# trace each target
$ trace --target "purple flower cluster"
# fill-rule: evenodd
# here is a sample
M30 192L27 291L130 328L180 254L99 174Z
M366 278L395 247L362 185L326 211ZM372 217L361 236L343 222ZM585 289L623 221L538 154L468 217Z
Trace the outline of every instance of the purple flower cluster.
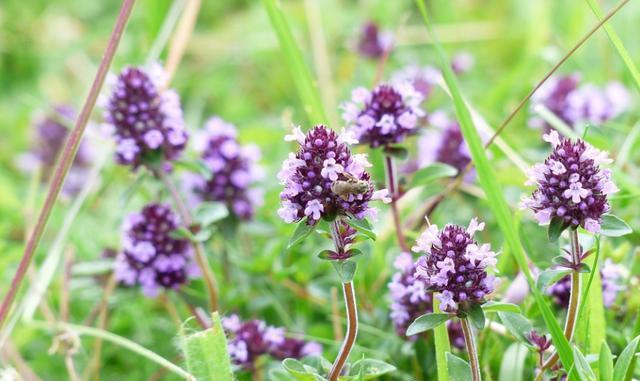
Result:
M612 162L607 153L599 150L580 140L574 142L559 136L557 132L552 130L542 138L555 148L545 162L534 165L529 172L529 179L526 185L534 185L538 187L530 197L523 198L521 208L534 210L536 218L541 225L547 224L554 218L561 219L564 224L573 228L580 226L590 232L595 233L600 232L600 222L602 215L609 211L608 195L619 191L611 179L611 170L603 169L599 165Z
M65 122L72 124L76 115L74 109L67 105L59 105L54 108L53 112L45 116L39 116L35 123L35 134L30 152L23 155L19 158L18 166L22 169L30 172L39 167L42 171L42 179L46 181L50 176L60 152L64 145L70 130L65 124ZM87 143L84 139L80 144L78 151L67 175L63 189L64 194L71 196L77 193L82 187L86 179L92 160L91 151Z
M236 314L222 318L222 324L229 338L228 349L233 362L244 369L249 371L254 370L256 361L260 356L268 355L281 360L288 358L299 359L308 356L319 356L323 353L321 345L315 342L306 342L302 340L286 337L284 328L269 326L263 321L259 320L241 321Z
M341 106L343 110L343 118L360 144L368 144L373 148L402 142L406 136L416 133L419 120L426 113L419 107L424 98L410 83L406 82L395 86L384 84L378 86L372 91L362 88L358 88L353 91L351 100L346 102Z
M417 245L413 247L414 251L426 254L417 262L416 277L425 281L431 291L440 291L436 297L441 301L440 307L443 312L457 312L459 304L469 302L482 303L485 297L494 291L496 278L488 274L487 270L493 268L497 262L495 253L490 250L489 244L479 245L473 238L476 231L484 230L484 223L480 223L474 218L467 229L457 225L446 225L440 232L436 225L429 226L417 240Z
M597 126L625 112L630 106L631 101L629 92L620 82L609 82L603 90L592 84L580 85L580 78L578 74L558 77L552 77L541 86L532 97L532 107L544 106L567 124L572 127L578 124L587 123ZM530 119L530 126L550 128L541 118L535 117Z
M436 68L432 66L427 66L423 67L416 65L409 65L395 72L392 76L391 82L395 85L401 85L405 83L410 83L417 92L422 96L424 100L428 99L432 93L437 82L441 76L441 72Z
M172 232L181 225L178 217L168 205L153 203L145 206L140 213L131 213L126 219L123 225L123 252L116 258L115 273L116 279L121 283L128 286L139 284L144 294L151 297L156 295L159 288L174 289L189 282L189 279L199 275L199 270L192 260L192 251L190 241L172 237Z
M377 59L383 56L386 52L392 48L393 40L391 33L387 32L381 32L378 26L374 22L370 21L363 25L357 45L357 50L362 56L373 59Z
M141 68L127 67L119 75L112 88L110 97L106 104L105 120L113 126L113 133L116 140L116 161L123 165L130 165L136 168L140 165L163 159L169 161L178 158L186 145L188 137L184 124L183 117L178 94L172 90L164 90L165 82L161 70L157 68L147 71Z
M424 314L429 313L433 311L432 295L426 281L416 275L417 265L410 253L401 253L396 259L393 266L398 270L393 276L391 281L388 285L392 301L391 308L390 317L399 336L404 337L408 326L416 319ZM464 339L462 329L459 322L454 322L450 320L447 325L451 344L460 349L464 348ZM415 340L418 336L414 336L407 339Z
M420 168L436 162L447 164L455 168L460 172L465 169L471 160L470 153L462 135L459 124L454 120L450 119L444 112L439 111L429 115L429 124L434 128L429 128L418 140L418 164Z
M614 303L619 292L624 289L621 283L622 278L625 271L623 267L613 263L610 259L606 259L600 272L602 291L603 303L606 308L611 307ZM547 294L551 296L558 305L564 308L568 308L570 297L571 281L569 276L565 276L547 289Z
M218 201L226 204L231 211L239 218L243 220L248 220L252 218L256 207L262 203L263 197L262 189L251 187L263 177L262 169L256 164L260 157L260 151L256 145L241 146L237 140L237 132L234 126L218 117L213 117L206 124L206 133L194 140L200 144L201 158L211 172L211 176L207 178L192 173L186 180L188 189L194 193L198 201Z
M371 166L364 154L351 154L349 144L354 142L352 135L344 131L340 135L320 124L312 129L305 135L299 127L294 128L293 134L285 137L285 141L297 141L301 146L296 154L290 153L288 159L284 161L278 177L285 189L280 193L281 207L278 211L279 216L287 223L298 221L306 217L308 224L315 224L323 217L346 215L361 219L376 213L374 208L369 207L369 201L376 199L388 200L386 190L374 192L369 175L364 169Z

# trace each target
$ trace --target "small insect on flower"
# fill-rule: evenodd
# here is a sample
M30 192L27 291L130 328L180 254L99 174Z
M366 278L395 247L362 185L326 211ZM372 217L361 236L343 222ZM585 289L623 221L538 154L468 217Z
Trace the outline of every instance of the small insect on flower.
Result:
M594 234L600 232L600 222L603 215L609 211L608 195L615 193L618 189L611 179L612 175L610 170L601 168L601 165L611 163L607 153L597 149L582 140L572 141L562 137L556 132L552 130L543 137L554 149L550 156L542 163L535 164L530 170L527 185L533 185L537 187L530 197L523 198L520 207L524 209L530 209L535 213L535 217L542 226L548 224L554 219L561 222L563 226L575 229L579 226Z
M426 254L418 260L415 277L425 280L430 290L441 292L435 296L440 300L440 307L442 311L454 313L458 311L460 303L483 303L486 296L494 291L496 279L493 275L489 275L487 271L495 267L497 254L490 250L489 244L479 245L473 238L475 232L483 230L485 225L474 218L466 229L457 225L446 225L440 232L436 225L430 225L417 240L417 245L413 247L414 251Z
M352 155L349 146L354 139L346 130L339 134L321 124L312 129L305 135L299 127L295 127L292 134L284 138L288 141L295 141L301 146L296 154L290 153L289 158L284 161L278 177L285 189L280 193L281 207L278 211L279 216L288 223L295 222L307 218L307 224L314 225L322 218L332 219L338 216L346 216L361 219L375 214L375 208L369 207L369 201L382 198L383 194L375 192L366 169L371 166L365 155L360 154Z

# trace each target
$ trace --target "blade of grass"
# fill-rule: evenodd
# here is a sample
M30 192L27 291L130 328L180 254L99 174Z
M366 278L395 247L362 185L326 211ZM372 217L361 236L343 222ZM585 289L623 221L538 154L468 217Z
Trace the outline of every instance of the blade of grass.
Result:
M479 135L473 124L470 112L467 108L446 54L437 39L433 32L425 4L420 0L415 0L428 30L432 37L441 62L441 68L446 82L452 94L456 115L460 124L461 130L470 150L472 158L477 170L480 183L486 194L489 204L504 235L509 250L514 256L521 270L526 277L544 321L551 334L563 364L566 369L572 368L573 362L573 353L569 343L565 337L561 328L539 290L535 286L533 276L527 264L527 259L519 239L518 233L516 229L517 225L510 211L485 151Z
M8 291L4 298L0 307L0 327L2 327L8 315L18 291L37 248L68 172L75 157L84 132L114 56L136 0L124 0L99 67L88 95L74 127L70 132L56 166L44 204L40 212L35 226L30 236L19 264Z
M436 355L437 373L437 377L438 381L448 381L449 379L448 368L446 354L451 352L450 343L447 329L445 324L442 324L434 329L434 338ZM433 310L436 311L439 309L439 302L437 298L433 298Z
M606 22L603 26L610 40L634 79L634 82L640 91L640 73L629 53L623 44L620 38L613 28ZM586 0L589 6L598 20L602 20L604 16L602 10L596 1L592 0Z
M587 283L583 289L581 299L582 300L578 314L579 317L576 330L576 341L581 344L584 353L598 353L602 344L605 340L606 324L602 294L602 288L600 275L598 267L598 263L600 255L600 240L596 238L596 251L595 256L590 256L584 261L591 267L591 272Z
M276 33L286 63L290 71L304 108L312 124L327 123L328 121L319 93L317 89L317 85L304 61L301 51L292 34L288 23L279 5L275 0L261 0L266 10L275 33Z

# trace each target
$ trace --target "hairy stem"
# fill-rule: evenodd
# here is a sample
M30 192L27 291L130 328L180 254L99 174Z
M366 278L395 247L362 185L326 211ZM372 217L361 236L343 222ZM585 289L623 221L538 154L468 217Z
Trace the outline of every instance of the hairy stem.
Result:
M481 381L481 375L479 362L475 339L469 320L470 319L464 318L460 319L464 337L465 341L465 344L469 359L473 381Z
M385 158L386 175L387 179L389 193L391 198L391 209L398 243L403 252L409 253L410 251L405 239L402 229L402 225L400 220L400 216L397 204L397 201L399 197L399 193L397 181L395 174L393 159L391 156L387 155Z
M211 311L218 311L218 294L216 281L207 259L204 248L199 242L191 242L194 252L194 256L203 276L206 286L208 294ZM193 221L191 214L180 194L173 182L166 172L161 169L152 171L161 180L169 192L173 200L184 225L189 228Z
M70 132L69 136L65 143L59 160L56 166L44 204L40 212L35 226L27 243L16 273L13 278L8 292L4 298L0 310L0 328L4 323L39 243L54 205L57 199L69 169L76 155L83 134L92 112L122 35L132 10L135 0L124 0L101 62L88 95L74 127Z
M329 373L329 381L336 381L338 378L347 360L356 339L358 328L358 322L357 309L355 295L353 286L353 282L342 283L345 303L347 311L347 329L346 336L337 358L334 363Z
M577 320L581 289L580 274L578 271L574 270L571 274L571 280L570 299L565 324L564 334L567 340L571 341L573 337ZM573 264L576 265L581 262L581 250L578 238L577 229L570 229L571 245L571 255ZM549 369L555 365L559 359L558 353L554 352L542 365L538 374L535 379L537 381L542 380L545 370Z

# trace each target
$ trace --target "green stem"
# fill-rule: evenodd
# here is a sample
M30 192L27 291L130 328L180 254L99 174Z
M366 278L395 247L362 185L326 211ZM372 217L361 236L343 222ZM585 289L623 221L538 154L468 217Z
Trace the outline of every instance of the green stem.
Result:
M468 318L462 318L461 321L462 328L465 341L466 351L467 349L472 376L472 381L481 381L481 374L480 367L475 339L471 325Z

